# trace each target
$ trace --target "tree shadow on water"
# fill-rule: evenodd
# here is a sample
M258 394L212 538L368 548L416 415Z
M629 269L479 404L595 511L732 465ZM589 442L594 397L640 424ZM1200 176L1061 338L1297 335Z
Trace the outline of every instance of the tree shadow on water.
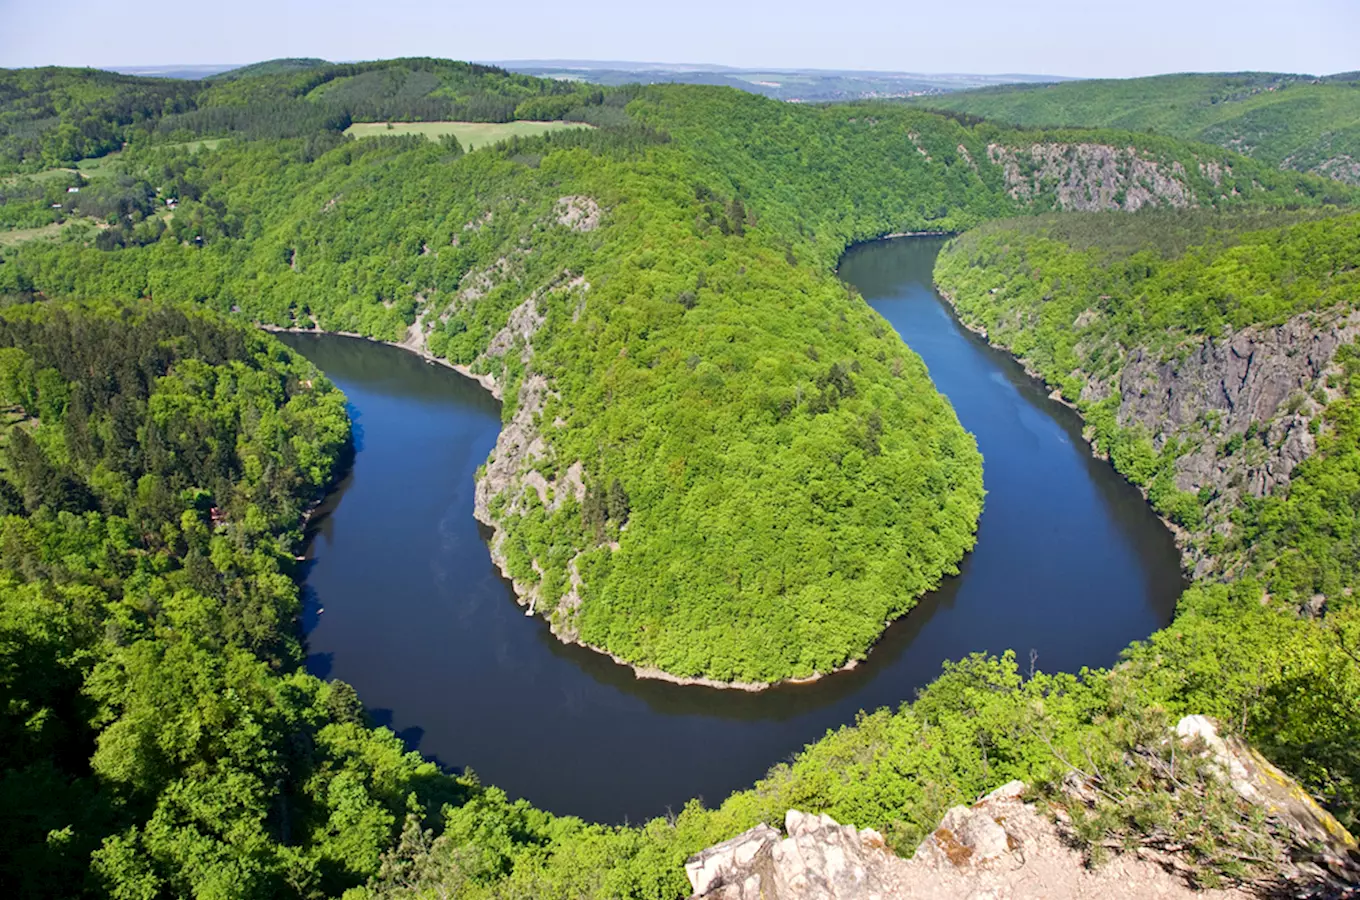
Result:
M309 653L306 658L306 671L321 680L328 680L333 669L334 662L332 653Z

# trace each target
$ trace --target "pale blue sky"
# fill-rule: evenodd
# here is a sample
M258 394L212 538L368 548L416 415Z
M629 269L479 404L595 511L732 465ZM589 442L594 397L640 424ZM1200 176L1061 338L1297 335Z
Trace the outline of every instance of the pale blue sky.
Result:
M1321 74L1360 68L1360 0L971 0L863 0L853 3L800 0L688 0L657 3L640 0L485 0L436 3L413 0L199 0L0 0L0 66L246 63L281 56L318 56L337 61L423 55L468 59L574 58L706 63L742 66L845 68L931 72L1036 73L1094 76L1127 76L1176 71L1272 70Z

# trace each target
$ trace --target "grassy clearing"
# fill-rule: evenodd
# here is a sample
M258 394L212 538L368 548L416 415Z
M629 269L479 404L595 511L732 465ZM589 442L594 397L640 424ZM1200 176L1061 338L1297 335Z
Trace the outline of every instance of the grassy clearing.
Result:
M95 178L102 174L108 174L108 169L113 165L121 161L121 151L116 151L101 157L78 160L75 167L85 178Z
M8 247L29 241L38 240L54 240L61 236L62 231L73 226L82 225L88 226L97 224L93 219L83 218L76 218L60 223L54 223L34 228L0 230L0 248Z
M203 139L186 142L157 145L159 149L184 149L191 153L197 153L200 149L212 151L215 150L222 144L231 139L228 138L217 138L213 139Z
M454 134L464 149L468 151L506 140L514 136L530 137L561 130L593 127L584 123L555 121L518 121L503 123L489 123L447 121L443 122L393 122L355 123L344 132L357 138L419 134L433 141L447 134Z

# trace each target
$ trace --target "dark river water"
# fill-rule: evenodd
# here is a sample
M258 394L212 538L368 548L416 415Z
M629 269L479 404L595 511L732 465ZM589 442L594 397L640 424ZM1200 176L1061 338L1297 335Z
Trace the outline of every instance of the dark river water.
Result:
M526 617L489 559L485 534L472 517L474 471L495 444L499 407L476 383L393 347L342 337L284 335L284 340L316 363L349 396L358 446L353 468L316 521L306 578L309 669L354 684L375 719L445 766L472 768L482 779L554 812L605 822L637 821L676 810L697 795L713 806L830 729L852 721L857 711L899 705L938 674L942 662L978 651L1016 650L1027 668L1031 651L1046 671L1110 665L1123 647L1169 622L1181 582L1175 545L1136 491L1087 451L1075 413L1048 399L1014 362L959 327L929 285L938 240L904 239L861 246L847 253L840 271L921 357L984 453L987 496L976 549L962 562L962 572L891 628L861 667L815 683L752 694L641 681L603 656L556 641L540 619Z

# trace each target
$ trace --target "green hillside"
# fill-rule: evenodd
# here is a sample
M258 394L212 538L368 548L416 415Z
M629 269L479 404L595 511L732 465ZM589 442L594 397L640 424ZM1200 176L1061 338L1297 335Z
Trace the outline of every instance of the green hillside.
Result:
M209 76L203 80L223 82L235 81L240 79L310 70L331 65L327 60L316 58L280 58L247 65Z
M1316 173L1355 184L1360 182L1360 80L1345 74L1326 79L1268 73L1169 75L1135 79L1079 81L1055 84L1007 86L934 96L913 101L918 105L957 111L999 122L1039 127L1054 126L1114 127L1151 132L1212 143L1283 168Z
M0 71L0 174L37 171L115 152L126 142L142 144L229 136L258 139L341 134L353 121L460 121L497 122L571 119L593 123L620 123L621 113L600 108L605 94L600 89L519 75L489 66L434 59L405 59L355 64L334 64L310 60L278 60L251 66L204 82L130 76L101 71L53 68Z
M629 828L551 816L467 776L447 777L365 722L361 697L302 672L291 557L304 506L321 491L345 439L340 399L326 381L248 323L356 332L406 344L490 378L503 395L502 416L536 451L492 459L493 550L557 634L674 675L761 682L820 673L864 656L885 627L955 568L976 537L984 461L917 357L834 271L847 245L895 231L977 231L982 242L1022 219L1064 246L1047 303L1088 282L1147 277L1147 291L1105 291L1125 305L1108 320L1133 336L1266 321L1350 303L1354 264L1354 189L1205 144L1127 130L1019 129L880 103L804 108L726 89L678 86L590 92L453 61L402 60L271 74L190 89L194 109L128 125L96 120L128 139L103 188L76 193L100 226L8 249L0 259L0 384L8 410L0 503L0 683L6 698L0 798L6 811L0 885L30 896L683 898L686 856L794 806L881 830L895 850L909 852L946 809L1016 777L1054 801L1074 758L1105 774L1101 798L1067 808L1092 850L1171 833L1204 880L1270 873L1270 830L1169 748L1164 728L1183 712L1210 712L1254 739L1348 823L1358 815L1356 605L1318 622L1261 600L1260 580L1207 581L1186 594L1178 620L1117 670L1023 678L1013 656L961 660L908 707L866 715L711 811L695 800L677 815ZM349 140L335 126L362 110L461 109L526 118L556 105L599 114L598 128L564 130L475 150L413 136ZM1318 478L1312 502L1259 520L1262 538L1307 550L1281 592L1353 577L1316 561L1340 556L1355 517L1349 443L1322 446L1343 463ZM1066 255L1098 240L1071 221L1141 209L1113 246L1077 260ZM1205 292L1184 301L1160 276L1191 283L1244 267L1242 304ZM1001 239L984 254L952 257L967 277L1023 278ZM24 177L2 204L15 222L47 204L47 182ZM1327 398L1340 435L1353 416L1349 362ZM1151 221L1169 260L1126 269ZM81 95L80 76L53 71L35 83ZM1297 537L1321 521L1333 531L1327 541ZM113 88L91 75L92 103Z

